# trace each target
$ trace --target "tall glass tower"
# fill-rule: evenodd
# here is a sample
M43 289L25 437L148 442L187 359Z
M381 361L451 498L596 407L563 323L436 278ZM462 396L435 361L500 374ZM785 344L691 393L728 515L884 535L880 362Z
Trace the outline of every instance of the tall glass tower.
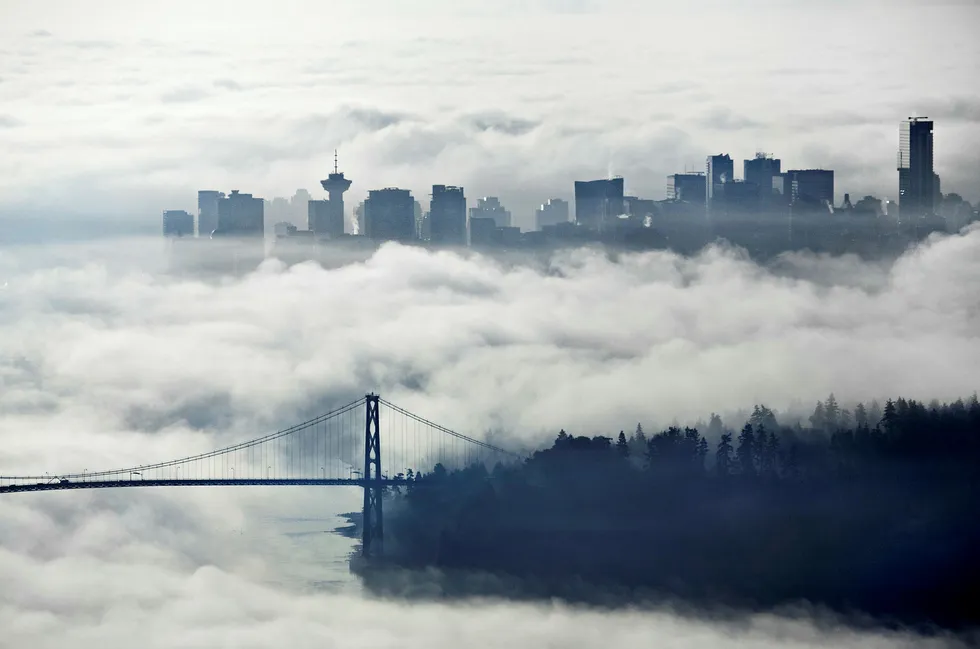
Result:
M936 197L935 176L933 165L933 122L924 117L910 117L908 120L900 123L897 167L899 174L899 207L903 216L919 216L934 213Z

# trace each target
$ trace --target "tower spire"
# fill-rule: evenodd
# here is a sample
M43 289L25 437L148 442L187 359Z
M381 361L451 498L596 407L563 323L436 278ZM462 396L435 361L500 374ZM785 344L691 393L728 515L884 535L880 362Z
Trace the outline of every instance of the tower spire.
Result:
M334 173L338 173L338 152L336 148L335 150L335 162Z

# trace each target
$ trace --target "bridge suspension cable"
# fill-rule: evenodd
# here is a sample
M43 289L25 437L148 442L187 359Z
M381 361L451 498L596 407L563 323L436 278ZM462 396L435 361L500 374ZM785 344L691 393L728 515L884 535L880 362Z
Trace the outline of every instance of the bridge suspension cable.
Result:
M520 459L518 455L500 447L459 433L408 411L375 395L369 395L303 422L254 439L207 452L156 463L102 471L10 476L0 474L0 492L133 486L218 485L350 484L360 486L369 479L375 484L404 481L414 474L428 473L440 464L447 469L460 469L498 459ZM364 453L368 440L379 457L370 476L364 472ZM364 417L372 422L379 441L365 437ZM380 450L374 449L374 443L384 448L382 464ZM387 413L378 419L378 406Z
M499 447L464 435L414 414L397 406L383 399L380 399L381 404L392 410L405 416L412 420L455 438L497 453L514 458L520 458L520 455Z

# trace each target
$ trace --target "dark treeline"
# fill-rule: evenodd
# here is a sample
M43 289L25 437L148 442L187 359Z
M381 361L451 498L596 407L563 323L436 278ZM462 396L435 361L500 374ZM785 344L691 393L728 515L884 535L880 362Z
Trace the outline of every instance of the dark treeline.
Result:
M493 573L557 585L549 595L563 596L558 586L571 578L603 588L649 592L696 603L767 609L803 601L898 622L963 628L980 621L980 524L976 518L980 482L980 405L975 398L943 405L902 399L846 411L832 397L816 406L809 427L780 425L771 409L757 405L742 429L728 430L716 414L703 429L673 427L648 436L639 425L630 435L583 437L559 432L552 446L515 465L447 471L442 465L427 475L413 476L394 494L387 521L388 557L402 567Z

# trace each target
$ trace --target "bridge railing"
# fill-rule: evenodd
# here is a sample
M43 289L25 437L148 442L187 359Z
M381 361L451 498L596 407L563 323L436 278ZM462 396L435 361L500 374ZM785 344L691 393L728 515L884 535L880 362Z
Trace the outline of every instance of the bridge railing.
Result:
M0 476L0 488L22 486L73 488L80 484L111 486L106 483L192 484L294 484L353 484L363 476L365 436L365 399L358 399L314 418L261 437L215 450L166 461L111 470ZM459 433L421 417L385 400L377 398L383 408L379 423L382 442L382 479L397 482L412 473L427 472L440 463L448 469L459 468L478 462L491 464L501 460L515 459L517 455L491 444Z

